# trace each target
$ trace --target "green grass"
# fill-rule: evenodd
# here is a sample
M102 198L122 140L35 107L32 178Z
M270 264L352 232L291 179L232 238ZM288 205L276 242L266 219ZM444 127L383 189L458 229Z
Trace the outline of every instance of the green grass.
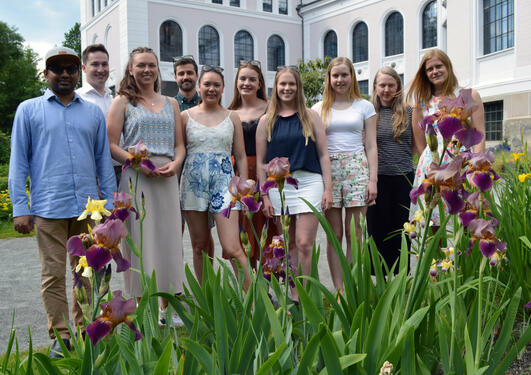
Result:
M0 221L0 239L5 239L21 237L30 237L35 235L34 231L29 234L21 234L17 232L14 230L12 221L7 222L5 221Z

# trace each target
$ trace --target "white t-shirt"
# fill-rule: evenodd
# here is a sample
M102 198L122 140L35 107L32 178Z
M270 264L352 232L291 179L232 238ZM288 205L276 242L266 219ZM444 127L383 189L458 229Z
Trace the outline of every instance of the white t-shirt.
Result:
M342 110L332 108L330 114L326 128L328 151L330 155L341 153L347 153L354 154L364 150L363 139L364 121L376 114L374 107L370 102L364 99L355 99L350 107ZM318 102L312 108L321 115L322 102Z

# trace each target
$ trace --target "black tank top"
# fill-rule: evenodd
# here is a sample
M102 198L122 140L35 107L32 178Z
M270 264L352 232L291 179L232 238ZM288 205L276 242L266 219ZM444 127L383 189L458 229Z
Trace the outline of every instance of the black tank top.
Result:
M248 122L243 122L242 120L242 125L244 141L246 154L248 156L256 156L256 132L259 119L255 119Z
M298 114L294 113L295 114L285 117L278 116L273 129L271 140L268 144L266 156L266 163L277 157L288 157L290 164L290 173L299 170L305 170L311 172L322 174L321 168L318 156L316 144L310 137L306 146L306 140L302 131L302 126Z

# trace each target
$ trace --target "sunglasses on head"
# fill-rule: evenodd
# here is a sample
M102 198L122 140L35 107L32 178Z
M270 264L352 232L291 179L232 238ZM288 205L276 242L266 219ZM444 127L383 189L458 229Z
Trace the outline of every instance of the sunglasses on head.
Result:
M260 69L261 69L261 65L260 61L256 60L240 60L240 66L252 65L258 67Z
M224 70L222 67L210 65L203 65L201 68L201 73L204 73L213 71L218 73L221 74Z
M277 69L277 73L278 72L284 69L292 69L298 71L298 66L296 65L278 65L276 71Z
M63 73L64 70L65 72L65 69L68 74L73 74L78 72L79 70L79 66L74 64L66 66L56 65L51 65L46 68L46 70L53 72L53 73L58 75Z
M181 61L182 60L190 60L190 59L195 61L194 56L190 54L186 55L185 55L177 57L174 58L174 63L177 63Z

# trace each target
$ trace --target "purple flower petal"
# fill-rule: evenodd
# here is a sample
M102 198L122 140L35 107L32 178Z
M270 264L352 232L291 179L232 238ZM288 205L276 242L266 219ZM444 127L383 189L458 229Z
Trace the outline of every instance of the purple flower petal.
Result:
M285 257L285 249L281 247L274 247L273 250L273 255L275 258L282 259Z
M87 264L92 267L96 271L101 270L112 258L110 253L107 248L96 246L98 245L92 245L86 252Z
M231 201L228 207L222 210L221 213L225 218L229 218L230 217L231 209L236 205Z
M122 171L124 171L130 167L132 166L132 160L131 158L127 158L124 163L122 167Z
M445 189L441 191L441 195L447 204L449 214L456 214L465 208L465 204L464 200L460 197L458 193L449 189Z
M121 272L125 271L129 269L131 265L130 261L124 258L119 250L115 251L111 254L111 255L117 266L116 272Z
M276 181L274 180L267 179L265 183L263 184L261 188L261 192L264 194L267 194L271 188L279 187Z
M464 127L456 132L454 135L467 149L482 142L483 134L478 130L474 128L470 127Z
M142 333L136 328L132 321L128 320L126 320L125 323L134 333L135 331L135 341L137 341L143 337Z
M525 306L524 304L524 308L529 309L531 309L531 301L529 301Z
M490 174L491 173L475 172L471 175L472 177L469 176L469 181L477 187L483 192L487 191L491 189L493 185L493 181Z
M467 227L472 220L476 219L476 215L475 213L470 211L467 211L460 214L459 213L459 217L464 227Z
M254 198L252 197L244 197L241 199L241 203L244 204L248 212L255 213L259 211L262 206L262 202L256 202Z
M448 116L443 119L439 121L437 125L442 136L444 140L450 140L455 133L462 128L462 124L460 119L452 116Z
M108 321L103 321L97 318L95 321L87 326L86 331L91 341L94 346L104 337L111 332L112 327L112 323Z
M495 241L488 240L484 239L481 239L479 243L479 247L483 255L488 258L492 257L496 251L497 247Z
M118 219L122 221L123 222L127 221L126 220L130 215L130 213L128 209L126 208L115 209L111 216L109 216L109 219Z
M71 236L67 242L66 247L68 251L71 256L83 256L85 255L85 251L81 238L78 236Z
M298 189L298 180L295 178L291 177L287 177L286 179L286 183L287 183L295 187L295 189Z
M422 182L417 188L412 189L409 195L412 203L417 204L418 198L421 195L425 193L425 186Z
M140 162L140 168L145 168L152 172L153 171L157 169L155 165L154 165L152 161L146 158L143 158Z

